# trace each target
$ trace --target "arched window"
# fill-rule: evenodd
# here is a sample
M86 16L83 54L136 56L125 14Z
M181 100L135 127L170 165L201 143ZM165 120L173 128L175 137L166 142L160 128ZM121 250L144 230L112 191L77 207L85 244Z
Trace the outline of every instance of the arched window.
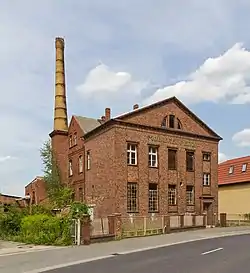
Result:
M165 116L162 121L161 126L162 127L166 128L167 126L167 116Z
M182 125L180 121L175 115L171 114L169 115L164 117L161 123L161 127L166 128L177 129L181 130L182 129Z
M182 129L182 125L179 119L177 117L177 129Z

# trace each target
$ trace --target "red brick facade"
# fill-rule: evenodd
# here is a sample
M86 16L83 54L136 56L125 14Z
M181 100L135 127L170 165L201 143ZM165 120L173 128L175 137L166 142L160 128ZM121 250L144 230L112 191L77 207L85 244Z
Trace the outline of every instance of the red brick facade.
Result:
M25 207L27 205L26 201L22 197L9 195L5 194L0 194L0 205L16 205L20 207Z
M218 144L221 138L199 119L176 98L171 98L162 102L143 108L138 108L127 114L110 119L110 109L106 109L106 117L97 120L73 116L69 126L67 141L56 142L57 136L53 136L60 162L61 168L69 183L75 191L75 199L93 205L94 217L106 216L116 212L124 216L130 214L138 215L161 214L177 214L194 213L199 214L206 212L211 223L217 218L218 210ZM127 148L130 143L136 146L136 165L129 165L127 161ZM157 166L149 167L149 151L150 147L156 148ZM35 186L36 202L41 202L45 195L42 186ZM174 169L169 167L169 154L173 150L175 155ZM187 155L192 157L192 170L187 171ZM133 183L133 202L129 193L128 183ZM27 185L26 193L34 191L34 186ZM170 115L174 116L171 126ZM128 201L133 208L128 206Z
M79 124L76 117L72 117L69 129L69 137L68 144L71 143L68 154L68 159L71 165L71 172L69 176L69 182L75 190L75 199L86 202L94 207L94 213L95 217L106 216L112 213L143 215L154 213L164 214L173 213L183 214L188 212L199 214L206 210L211 220L218 212L218 183L217 179L218 167L218 144L221 138L217 135L176 99L174 98L145 109L137 109L130 114L111 119L84 134L84 129ZM135 183L137 189L135 211L128 211L128 182ZM134 143L137 148L137 163L134 167L127 164L127 143ZM149 167L149 146L157 147L157 154L158 162L157 167ZM176 150L176 170L168 170L168 149ZM194 168L191 172L186 170L186 160L187 152L194 152ZM153 204L158 203L153 209L149 210L149 183L153 188L154 195L151 199L159 199ZM168 203L169 188L176 190L176 202L172 205ZM163 123L165 116L175 115L175 128L169 128L169 121L167 117L167 124ZM194 203L187 204L187 189L193 189ZM205 182L204 174L210 175ZM204 153L210 158L203 158ZM85 160L79 161L80 155ZM82 171L80 166L82 161Z
M36 177L35 179L28 184L25 188L25 196L30 198L30 204L34 204L34 205L46 203L47 201L47 196L45 187L45 183L42 177Z

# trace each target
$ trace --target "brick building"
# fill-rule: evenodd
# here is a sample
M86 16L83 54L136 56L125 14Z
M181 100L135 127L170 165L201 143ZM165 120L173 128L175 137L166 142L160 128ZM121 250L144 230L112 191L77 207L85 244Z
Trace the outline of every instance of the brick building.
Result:
M26 205L26 203L25 198L19 196L15 196L11 195L3 194L0 193L0 205L6 205L4 206L12 205L16 205L20 207L25 207Z
M226 213L229 219L237 220L237 218L250 213L250 202L249 198L250 194L250 156L243 156L245 157L236 158L228 160L219 164L218 170L219 198L219 212Z
M30 201L29 202L34 205L46 203L47 199L46 189L45 187L45 183L43 179L43 177L37 176L27 185L25 187L25 196L29 198Z
M208 222L214 219L213 215L218 213L218 183L217 179L218 161L218 144L221 138L175 97L170 98L143 108L135 105L131 112L112 118L110 108L105 108L105 115L98 119L77 116L73 116L68 127L64 65L64 40L56 37L56 68L54 130L50 135L52 140L52 147L57 157L58 163L62 171L63 180L74 188L76 200L83 201L92 206L94 215L97 217L119 212L123 215L133 214L137 215L179 213L195 213L199 214L206 210L208 214Z

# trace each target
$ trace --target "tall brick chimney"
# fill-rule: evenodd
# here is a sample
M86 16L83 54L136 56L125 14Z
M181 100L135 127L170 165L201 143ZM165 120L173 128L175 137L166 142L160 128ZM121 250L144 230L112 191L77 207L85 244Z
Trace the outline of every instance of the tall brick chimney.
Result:
M56 57L55 78L55 95L54 116L54 130L67 131L68 131L67 105L66 100L65 74L64 59L64 39L59 37L55 39Z
M68 150L68 123L67 110L66 95L65 78L64 55L64 39L59 37L55 39L56 60L55 71L55 84L54 107L54 123L53 130L50 134L52 146L52 150L54 154L56 160L61 173L61 181L67 184L68 170L67 154Z
M109 108L105 108L105 121L106 121L110 120L111 116L111 109Z

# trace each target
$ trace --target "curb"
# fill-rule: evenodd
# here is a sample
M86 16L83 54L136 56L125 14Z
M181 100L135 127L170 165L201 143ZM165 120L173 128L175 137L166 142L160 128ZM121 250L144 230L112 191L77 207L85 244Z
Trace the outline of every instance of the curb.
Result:
M116 255L123 255L146 251L175 245L183 244L197 241L213 239L223 237L237 236L250 234L250 230L247 230L243 231L233 231L222 234L213 235L205 237L179 241L173 243L169 243L155 246L153 246L137 249L115 253L115 255L113 254L109 254L109 255L90 258L62 264L58 264L58 265L41 268L29 271L24 272L27 273L38 273L45 272L51 270L62 268L66 267L85 263L114 257Z

